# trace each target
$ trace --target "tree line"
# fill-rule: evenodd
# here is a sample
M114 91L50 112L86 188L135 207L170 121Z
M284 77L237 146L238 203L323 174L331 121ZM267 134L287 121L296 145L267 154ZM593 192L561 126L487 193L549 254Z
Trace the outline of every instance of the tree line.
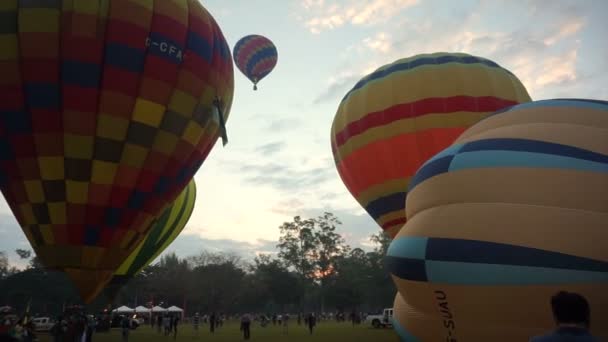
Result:
M279 228L280 234L276 254L259 254L252 260L245 260L239 255L232 253L202 251L197 255L181 258L174 254L164 255L158 263L146 267L125 285L114 298L108 298L108 293L103 294L87 307L95 313L113 305L143 306L156 305L185 307L187 313L223 312L228 313L253 312L344 311L355 310L369 312L391 306L396 290L382 261L391 240L381 233L370 236L373 249L369 251L348 246L336 229L342 223L331 213L327 212L316 218L294 217L292 221L283 223ZM5 252L0 252L0 305L9 305L22 310L29 302L33 313L58 314L65 305L80 303L76 290L63 273L47 270L30 251L18 249L16 253L29 263L26 269L20 270L10 266Z

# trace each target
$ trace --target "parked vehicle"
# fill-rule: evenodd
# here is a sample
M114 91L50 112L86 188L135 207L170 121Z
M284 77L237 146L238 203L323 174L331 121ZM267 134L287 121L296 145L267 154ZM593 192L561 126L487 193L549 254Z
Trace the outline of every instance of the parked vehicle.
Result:
M374 315L367 315L366 319L366 323L371 325L375 328L381 328L392 327L393 308L385 308L382 314Z
M35 329L35 331L39 332L44 331L48 331L52 328L55 323L51 318L47 317L37 317L32 319Z

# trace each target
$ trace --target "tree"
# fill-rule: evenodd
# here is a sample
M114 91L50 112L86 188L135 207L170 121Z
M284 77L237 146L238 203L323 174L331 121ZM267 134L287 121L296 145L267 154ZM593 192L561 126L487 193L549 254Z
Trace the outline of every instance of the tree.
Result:
M316 246L315 235L313 232L315 224L314 220L310 219L302 220L300 216L295 216L293 222L285 222L279 227L280 231L279 243L277 246L279 249L278 257L283 259L287 266L292 267L304 278L311 278L314 274L315 265L314 260L314 253Z
M0 279L2 279L8 276L9 266L9 264L7 256L5 252L4 251L0 251Z
M20 249L16 249L15 251L21 259L29 259L31 256L31 252L30 250Z

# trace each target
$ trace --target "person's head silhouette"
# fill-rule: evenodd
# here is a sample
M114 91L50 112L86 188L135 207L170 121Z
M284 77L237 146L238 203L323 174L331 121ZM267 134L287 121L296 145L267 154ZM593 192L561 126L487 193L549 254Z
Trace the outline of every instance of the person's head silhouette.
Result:
M587 300L582 296L576 293L560 291L551 298L551 305L555 321L559 325L578 325L588 328L590 324L590 309Z

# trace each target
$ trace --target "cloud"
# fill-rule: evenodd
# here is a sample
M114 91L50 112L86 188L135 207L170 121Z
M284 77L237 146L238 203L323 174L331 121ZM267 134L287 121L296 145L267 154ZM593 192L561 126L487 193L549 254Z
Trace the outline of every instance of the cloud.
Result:
M304 19L304 25L312 34L318 34L325 30L332 30L343 26L347 24L354 25L372 25L386 21L395 16L399 15L401 11L418 3L417 0L371 0L366 1L362 0L351 2L348 4L333 2L304 0L301 4L301 8L311 17Z
M257 147L255 150L256 153L260 153L264 155L273 155L284 149L285 145L286 145L285 142L272 142L274 143L270 143Z
M183 233L176 238L176 240L158 257L156 263L162 256L170 253L174 253L182 258L190 256L197 255L203 251L213 252L232 253L238 255L247 260L251 260L257 255L261 253L276 253L276 247L277 241L272 240L258 239L251 241L242 241L230 239L213 239L205 238L196 233Z
M328 86L313 100L313 104L319 104L333 100L338 97L344 96L350 88L351 88L364 76L364 72L351 71L347 71L342 73L337 76L332 76L328 81Z
M384 32L379 32L373 37L364 38L363 42L365 46L372 50L384 53L388 53L392 47L391 39L390 35Z
M353 56L357 54L367 63L369 73L375 69L398 59L422 53L430 53L439 51L456 52L463 52L491 59L513 72L524 84L534 99L548 96L569 86L573 89L582 89L584 76L581 66L577 63L581 48L580 35L587 25L588 8L577 7L577 3L564 1L561 6L554 6L542 15L530 13L530 9L521 4L508 3L511 16L520 16L523 24L516 27L508 26L501 28L499 24L489 31L487 21L490 14L502 8L497 3L482 1L478 5L460 9L465 14L451 13L430 13L420 16L411 16L400 19L396 29L388 31L385 27L377 33L361 40L352 51ZM316 103L333 98L346 90L334 76L328 80L328 85L316 99ZM339 67L333 74L344 75L360 75L361 69L348 65ZM572 11L566 15L557 8L568 8ZM532 8L539 6L537 2L532 2ZM596 90L591 94L599 94L602 90ZM424 11L433 11L425 6ZM382 32L391 32L391 36Z
M246 183L251 183L257 185L264 185L269 186L281 192L288 193L303 191L312 187L317 187L334 177L333 170L327 167L315 167L301 166L297 168L290 166L272 162L260 164L247 164L241 166L241 171L244 175Z

